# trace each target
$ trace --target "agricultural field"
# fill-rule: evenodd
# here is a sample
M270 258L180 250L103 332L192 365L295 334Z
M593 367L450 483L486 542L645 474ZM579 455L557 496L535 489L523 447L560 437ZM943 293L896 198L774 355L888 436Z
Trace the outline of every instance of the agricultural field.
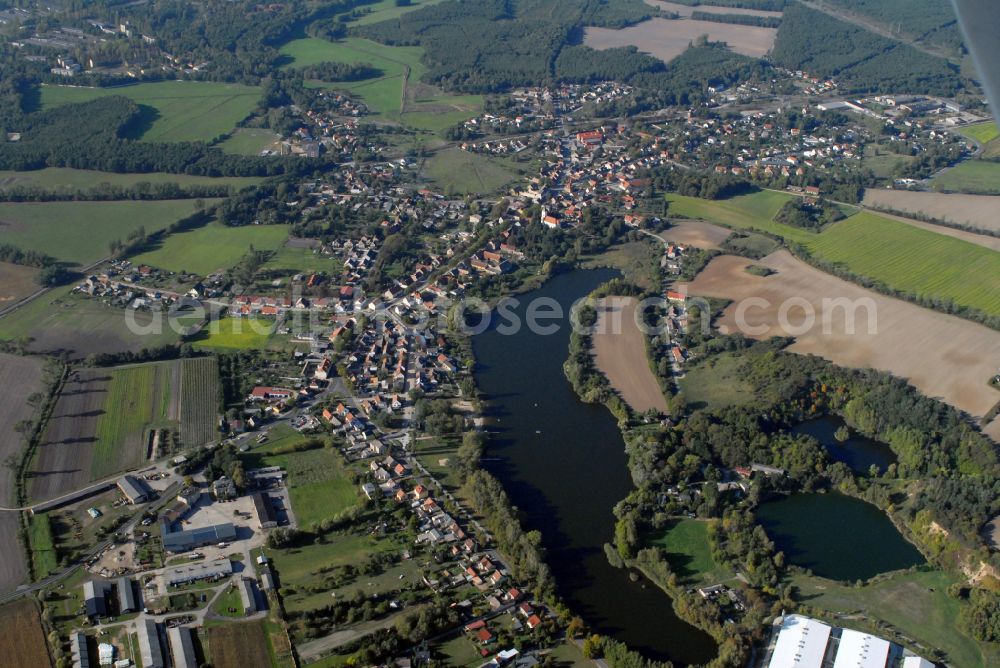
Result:
M238 128L231 136L215 146L226 153L251 156L257 156L264 150L274 146L279 136L270 129L258 128Z
M427 70L420 61L424 49L416 46L388 46L360 38L349 38L333 42L317 38L305 38L291 41L280 48L280 52L288 59L287 66L306 66L323 62L366 63L380 70L381 76L368 80L349 82L315 82L314 85L342 90L360 96L368 105L375 118L398 122L420 130L439 131L475 116L483 109L482 96L454 96L419 82Z
M647 545L664 550L672 571L678 574L681 579L691 582L711 581L716 582L731 576L712 558L708 532L710 521L683 518L671 521L669 526L658 535L647 537Z
M698 218L733 227L758 229L801 244L819 259L841 265L850 271L904 292L951 300L958 304L978 309L989 314L1000 314L1000 290L995 289L1000 277L1000 257L995 252L972 243L867 212L859 213L828 227L819 234L774 222L773 217L789 196L782 193L762 191L721 201L712 201L673 195L667 195L672 214L692 218Z
M38 282L39 269L0 261L0 311L34 293L40 289Z
M96 98L116 95L128 97L141 106L142 115L130 138L153 142L209 141L232 130L235 126L252 113L261 97L260 87L229 83L186 81L162 81L107 88L43 85L40 90L40 99L42 108L89 101Z
M922 393L943 401L979 419L1000 400L1000 392L986 384L995 371L995 351L1000 349L1000 333L972 322L876 293L813 268L782 249L759 262L775 272L763 278L744 271L751 261L733 256L721 256L713 260L688 287L691 294L733 300L717 324L727 333L743 332L756 338L792 335L796 340L789 349L794 352L817 355L841 366L857 368L873 367L907 379ZM853 326L844 308L824 308L823 299L847 299L854 306ZM800 304L786 312L788 327L780 326L778 314L782 304L793 299ZM738 316L741 304L750 297L766 300L762 303L746 302L742 318ZM815 317L808 320L801 300L808 304Z
M268 657L272 653L263 622L235 623L208 627L208 650L211 656L211 664L217 668L243 668L260 664L261 657Z
M264 318L235 318L228 317L211 321L199 332L190 339L191 343L199 348L221 350L252 349L262 350L267 348L273 333L275 322Z
M142 226L148 234L162 230L195 212L194 200L160 200L156 201L109 201L0 203L0 242L14 245L25 250L33 250L50 255L61 261L86 266L109 256L109 245L113 240L122 239ZM220 200L207 198L204 203L211 206Z
M218 418L219 386L218 361L213 357L185 359L181 362L180 405L180 434L182 443L189 447L202 445L215 441L218 435L217 422Z
M1000 196L968 195L882 189L868 189L865 194L863 204L869 207L882 208L926 216L956 224L1000 233L1000 218L996 215L1000 208Z
M486 194L500 191L505 186L518 178L518 171L507 161L482 156L456 148L449 148L434 154L425 161L422 172L424 176L432 181L447 193L457 194L478 193Z
M238 227L230 227L214 222L202 227L171 234L148 250L131 258L134 264L145 264L169 271L192 273L203 277L220 270L226 270L236 265L249 251L251 246L258 251L270 251L279 249L288 236L288 225L250 225Z
M268 454L260 457L260 466L281 466L287 471L289 491L293 510L298 525L305 528L336 516L358 505L359 501L359 490L346 470L339 454L331 449L322 447L314 449L286 454ZM270 452L280 451L282 446L290 447L306 439L297 435L279 443L268 443L264 446ZM255 460L253 467L258 466Z
M95 189L104 186L129 187L140 183L161 184L176 184L180 186L211 186L226 185L237 190L260 183L264 179L256 177L213 177L159 172L147 173L117 173L67 168L51 167L32 171L0 171L0 191L5 191L17 187L43 188L48 191L70 191Z
M757 58L765 56L773 46L778 33L777 29L689 19L675 20L660 18L652 18L641 23L622 29L591 27L585 28L584 45L599 50L632 46L665 62L669 62L683 53L694 40L702 35L708 35L709 41L725 41L731 50L740 54Z
M954 581L950 575L938 570L900 572L884 580L858 587L813 576L795 575L789 579L797 590L796 598L814 608L825 610L838 615L837 624L849 626L863 623L864 619L883 620L904 636L920 643L925 647L933 647L945 653L947 665L985 668L1000 664L1000 654L995 645L977 642L966 634L961 625L962 602L947 592ZM878 635L890 637L884 630Z
M967 160L954 167L944 171L930 181L930 185L936 190L943 192L949 192L988 195L1000 195L1000 162L994 162L979 160Z
M592 336L592 350L596 368L606 376L611 386L633 410L638 412L655 411L661 414L670 413L658 380L650 367L645 336L636 322L636 300L631 298L610 297L599 301L596 307L598 318Z
M688 363L685 367L683 377L678 381L689 408L696 410L703 409L715 411L728 406L746 403L753 400L754 396L752 390L743 379L740 370L740 357L726 353Z
M713 224L700 221L683 221L673 223L670 228L657 234L660 238L666 242L696 247L702 249L718 249L722 243L731 235L731 230Z
M0 625L4 630L0 647L4 657L4 662L9 665L39 667L52 666L37 605L31 597L23 597L17 601L0 607Z
M36 357L22 357L0 353L0 385L7 387L19 387L19 392L0 405L0 460L6 461L10 457L19 455L23 447L23 438L15 428L21 421L32 418L35 408L26 400L30 395L43 389L43 361ZM27 573L17 538L18 513L4 512L0 514L0 593L12 590L25 580ZM15 472L5 465L0 473L0 506L12 506L15 499Z
M96 300L70 295L74 286L64 286L49 291L0 318L0 340L29 340L28 349L33 352L66 353L73 359L81 359L92 353L115 352L126 350L136 352L145 347L152 347L177 342L179 336L164 322L162 327L157 325L158 314L140 311L124 312ZM134 332L130 322L136 326Z

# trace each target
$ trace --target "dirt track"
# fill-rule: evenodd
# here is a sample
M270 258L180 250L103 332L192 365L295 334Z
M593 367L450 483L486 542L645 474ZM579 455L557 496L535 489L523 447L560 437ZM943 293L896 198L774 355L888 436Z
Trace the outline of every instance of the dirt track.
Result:
M787 333L778 323L779 306L788 299L805 300L816 312L816 322L797 338L790 351L818 355L842 366L859 368L872 367L906 378L925 395L938 398L979 419L1000 400L1000 393L986 385L991 374L996 372L997 354L1000 349L1000 333L980 325L875 293L824 273L798 260L786 251L778 251L761 262L777 272L767 277L754 276L744 271L750 260L731 256L722 256L713 260L690 286L691 294L735 300L719 323L730 331L737 331L736 312L741 301L751 297L768 299L769 306L748 308L745 314L745 325L764 327L762 337ZM853 300L870 299L877 312L876 333L869 334L867 310L858 308L855 334L847 334L847 318L843 309L834 310L826 333L822 325L822 299L844 297ZM803 309L797 306L789 310L788 321L793 327L803 325Z
M657 235L665 241L694 247L702 249L720 249L720 244L732 234L731 230L711 223L700 221L687 221L675 223L668 229Z
M635 322L636 301L630 298L610 297L599 302L597 306L598 319L593 336L593 350L596 366L608 379L611 385L634 410L642 412L652 409L664 414L668 412L667 404L658 382L649 365L644 337Z
M103 412L103 406L112 374L106 369L81 369L72 372L59 399L37 452L29 481L29 494L32 501L41 501L56 497L84 486L90 481L92 453L96 440L96 430L98 418Z
M0 354L0 386L19 389L7 400L0 403L0 462L20 452L23 445L23 437L13 429L18 422L30 418L35 409L27 403L27 397L41 388L43 362L38 358ZM27 572L17 538L18 514L13 512L0 512L0 593L14 589L25 580ZM13 506L14 496L14 472L5 465L0 473L0 505Z

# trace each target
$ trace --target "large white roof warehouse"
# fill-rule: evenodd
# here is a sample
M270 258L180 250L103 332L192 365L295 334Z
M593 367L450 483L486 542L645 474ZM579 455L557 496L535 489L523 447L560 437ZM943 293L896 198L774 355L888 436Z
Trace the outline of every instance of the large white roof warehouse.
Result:
M844 629L841 636L839 646L837 650L834 668L886 668L891 644L886 640L864 633L848 629Z
M789 615L784 618L768 668L812 668L821 666L832 628L828 625L813 619L796 615Z

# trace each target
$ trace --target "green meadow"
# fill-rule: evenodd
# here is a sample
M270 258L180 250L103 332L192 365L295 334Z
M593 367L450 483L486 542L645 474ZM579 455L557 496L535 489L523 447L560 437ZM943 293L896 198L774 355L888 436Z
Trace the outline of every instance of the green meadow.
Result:
M995 122L988 122L967 126L959 131L962 135L972 139L982 145L1000 137L1000 132Z
M995 162L979 160L967 160L952 168L945 171L931 181L931 185L938 191L976 194L1000 194L1000 162Z
M84 102L101 97L120 95L132 99L142 107L143 115L136 127L132 138L155 142L208 141L230 131L256 108L261 95L260 87L226 83L186 81L165 81L106 88L43 85L40 90L41 108Z
M158 172L150 173L116 173L68 168L52 167L33 171L0 171L0 190L8 190L15 187L25 187L40 188L52 191L67 190L71 191L92 189L104 186L127 187L141 183L160 184L176 184L180 186L210 186L225 185L237 190L258 184L264 179L256 177L212 177Z
M215 146L227 153L241 155L256 156L278 139L278 135L271 130L263 128L238 128L231 136Z
M374 116L404 124L416 129L438 131L454 125L479 113L483 104L482 97L477 95L457 96L449 95L419 82L427 70L420 61L424 50L418 46L388 46L360 38L348 38L334 42L316 38L305 38L291 41L280 48L280 52L289 59L286 67L300 67L325 62L366 63L380 70L381 75L373 79L349 82L313 82L312 85L342 90L361 97L369 106Z
M423 168L424 175L445 191L454 194L474 193L493 193L518 178L518 174L508 161L498 158L490 158L456 148L451 148L434 153L426 161Z
M429 6L438 4L445 0L413 0L409 5L399 6L395 0L381 0L363 7L358 10L362 15L350 22L355 25L365 25L398 18L404 14Z
M274 327L274 321L262 318L236 318L228 317L208 323L202 331L192 337L190 342L197 347L224 351L242 349L253 349L262 350L266 348L271 338Z
M288 225L254 225L235 227L228 227L218 223L211 223L206 226L169 235L157 247L131 258L134 264L146 264L169 271L193 273L200 276L205 276L219 270L226 270L236 265L248 252L251 246L258 251L273 251L281 247L288 235Z
M159 200L155 201L115 201L101 202L89 201L0 203L0 243L8 243L26 250L33 250L45 253L65 262L88 265L108 256L110 242L116 239L125 239L127 235L141 227L149 234L165 229L173 223L194 213L195 200ZM215 204L219 200L205 199L206 204Z
M866 212L857 213L816 233L774 222L773 217L790 195L768 190L720 201L705 200L670 194L668 198L672 215L706 220L731 227L757 229L800 244L819 259L840 265L851 272L907 293L948 300L994 315L1000 314L1000 255L988 248Z
M662 549L671 568L682 579L688 581L702 581L723 579L731 576L712 559L709 535L710 521L683 518L671 521L670 525L658 535L650 537L647 541L650 546Z

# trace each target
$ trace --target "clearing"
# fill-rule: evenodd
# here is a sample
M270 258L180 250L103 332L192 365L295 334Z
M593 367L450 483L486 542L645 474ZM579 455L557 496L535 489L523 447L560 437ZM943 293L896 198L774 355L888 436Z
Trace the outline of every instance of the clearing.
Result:
M14 429L20 422L31 418L36 409L26 400L30 395L41 390L43 363L39 358L0 354L0 385L7 387L17 387L19 391L0 405L0 460L4 461L20 453L24 445L22 435ZM2 512L0 516L0 593L12 590L23 582L27 574L17 536L18 528L18 513ZM0 473L0 505L11 506L15 500L15 472L5 465Z
M275 251L287 240L289 229L288 225L253 225L229 227L213 221L205 226L172 234L157 242L146 251L131 258L134 265L145 264L169 271L192 273L203 277L218 271L224 271L236 265L249 251L251 247L259 251Z
M0 262L0 311L18 301L33 294L40 289L37 279L40 269L4 262Z
M865 192L863 204L868 207L881 208L926 216L956 224L1000 233L1000 219L996 216L1000 208L1000 197L964 194L947 194L927 192L878 189L870 189Z
M34 667L52 666L37 606L31 597L25 597L15 602L0 607L0 625L4 630L0 651L4 657L4 663L13 666L29 666Z
M261 97L260 87L231 83L184 81L164 81L105 88L42 85L40 91L41 108L52 107L116 95L130 98L140 105L141 113L137 123L129 129L129 138L154 142L209 141L233 130L236 125L252 113Z
M349 22L354 25L365 25L398 18L404 14L442 2L444 0L413 0L408 4L402 5L396 0L379 0L375 2L358 8L354 11L361 13L360 17Z
M771 11L722 6L715 6L707 4L695 5L697 6L679 4L663 0L646 0L647 4L665 11L674 13L683 18L689 18L695 11L720 14L730 14L754 16L779 18L784 14L779 11Z
M109 256L110 242L123 239L141 227L149 234L162 230L179 220L195 213L195 200L159 200L155 201L87 201L0 203L0 243L8 243L25 250L33 250L50 255L61 261L87 266ZM206 206L216 205L219 199L204 199Z
M938 570L901 572L874 583L858 587L817 577L798 574L792 576L791 582L797 590L795 598L811 607L823 609L838 615L836 624L866 630L865 621L883 620L890 625L879 634L895 641L892 630L927 647L937 648L945 653L945 664L956 666L984 668L1000 664L1000 653L995 646L975 641L963 631L960 620L963 602L947 593L954 580L950 575Z
M712 520L707 521L687 518L670 520L669 526L662 530L658 536L648 536L647 541L648 545L662 549L671 568L684 582L717 582L732 576L712 558L709 536L709 530Z
M227 153L241 155L256 156L261 154L266 149L272 148L281 137L269 129L259 128L238 128L231 136L215 146Z
M50 167L32 171L0 171L0 190L7 190L17 187L27 187L44 189L48 191L71 191L92 189L104 186L127 187L141 183L160 184L176 184L180 186L210 186L227 185L237 190L260 183L264 179L257 177L212 177L160 172L144 173L117 173L67 168Z
M949 235L863 211L830 226L818 233L774 222L774 215L792 196L779 192L761 191L724 200L707 200L671 194L667 196L672 214L694 219L703 219L737 228L757 229L803 245L814 256L827 262L839 264L853 273L884 284L901 292L948 300L994 315L1000 313L1000 255L989 249Z
M760 58L766 55L773 47L777 34L777 29L688 19L673 19L653 18L638 24L622 29L587 27L584 34L584 45L599 50L632 46L665 62L669 62L684 52L694 40L703 35L707 35L710 41L724 41L733 52L752 57Z
M620 296L601 299L596 306L598 317L592 336L592 348L595 365L607 378L612 387L632 409L640 413L652 410L662 414L669 412L666 400L658 382L650 367L645 336L636 321L637 311L637 300Z
M980 160L967 160L954 167L941 172L930 181L930 185L938 191L988 195L1000 195L1000 162L992 162Z
M475 193L488 194L495 193L519 177L515 168L506 161L482 156L456 147L439 151L427 159L423 166L423 174L448 194L460 194Z
M717 249L733 233L729 229L701 221L685 221L672 224L670 228L658 234L661 239L667 242L704 249Z
M751 261L729 255L715 258L688 288L692 294L734 300L718 323L729 333L740 331L758 338L793 335L797 338L790 351L817 355L841 366L857 368L873 367L907 379L925 395L939 399L978 418L985 414L1000 400L1000 393L986 384L996 369L995 351L1000 349L1000 333L978 324L875 293L825 273L781 250L760 261L776 273L766 277L753 276L744 271ZM858 305L853 328L844 308L824 308L822 300L845 298ZM767 302L746 302L742 327L737 324L740 303L752 297L763 299ZM787 303L787 328L779 325L779 309ZM815 316L811 325L806 321L804 305L808 304ZM871 305L875 332L869 331L869 309ZM828 316L828 326L824 327L824 311Z
M336 62L352 64L366 63L381 71L381 76L367 80L346 82L312 82L317 86L345 91L363 98L375 118L399 122L417 129L439 131L470 119L482 111L484 98L478 95L453 96L419 81L428 69L420 61L424 48L417 46L387 46L366 39L348 38L334 42L316 38L305 38L291 41L280 48L280 53L290 59L287 66L298 67L327 62Z
M732 405L747 403L754 398L752 388L744 382L740 368L742 360L739 356L729 353L723 353L689 362L685 368L683 377L679 379L680 386L689 407L693 409L717 410Z

